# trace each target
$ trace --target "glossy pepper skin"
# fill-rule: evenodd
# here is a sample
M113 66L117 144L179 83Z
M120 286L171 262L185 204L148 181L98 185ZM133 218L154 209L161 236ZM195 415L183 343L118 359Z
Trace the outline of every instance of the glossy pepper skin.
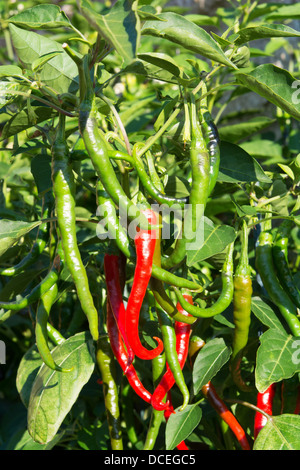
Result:
M88 277L84 266L81 257L77 242L76 229L75 206L75 184L72 169L69 163L68 152L65 135L65 116L60 113L57 133L52 148L52 176L58 226L60 233L65 262L69 270L74 282L79 300L83 311L87 317L91 334L95 342L98 338L98 313L95 307L92 295L90 291Z
M276 383L272 383L264 392L258 392L257 397L257 404L256 402L257 407L266 413L271 416L273 408L273 401L275 396L276 390ZM256 439L258 435L261 430L266 424L268 420L266 416L261 413L257 411L255 414L254 425L254 439Z
M187 246L194 238L198 229L201 218L203 216L208 196L209 183L210 177L210 165L208 152L199 121L197 117L195 99L191 93L191 139L189 156L192 178L192 182L189 199L189 206L184 217L184 221L180 238L177 239L174 250L168 258L163 258L162 263L163 268L169 269L181 263L186 256Z
M126 335L131 348L136 356L142 359L149 360L161 354L164 346L160 338L155 338L159 345L153 350L149 350L142 345L139 336L139 318L142 305L152 273L152 266L156 240L156 230L146 230L140 229L135 237L136 257L136 263L133 282L126 309L126 317L125 321L126 329ZM152 226L156 224L156 214L150 209L146 209L142 212Z
M209 382L204 386L202 388L202 392L208 400L211 405L216 411L222 420L226 422L236 437L240 445L243 450L251 450L246 434L240 424L232 413L227 407L221 398L220 398L211 382Z
M132 350L126 334L126 325L125 321L126 315L126 310L123 301L122 291L121 286L119 272L119 265L120 259L119 255L109 254L105 254L104 259L104 268L105 278L107 289L107 297L112 311L123 342L124 342L127 351L128 357L128 362L127 367L133 362L134 358L134 354Z
M101 374L103 386L104 399L106 411L111 445L112 450L123 450L122 434L120 413L119 404L118 388L116 382L116 374L113 353L107 336L100 336L97 343L96 360Z
M300 308L300 294L298 289L294 281L290 268L288 264L288 248L289 234L293 226L293 222L289 220L285 220L279 228L272 247L272 251L274 263L277 275L280 282L282 286L296 306L296 307Z
M231 366L230 365L232 377L236 385L243 391L249 391L250 389L245 383L241 376L240 364L243 356L243 352L248 342L248 337L251 320L251 312L252 284L250 273L250 268L248 260L248 240L247 225L246 221L243 220L241 240L241 245L242 245L240 258L236 270L234 278L233 312L233 319L235 327L232 347Z
M268 230L263 230L259 236L258 245L256 249L256 266L264 286L272 302L276 305L287 324L292 334L297 337L300 336L300 323L297 317L297 309L289 296L283 289L277 277L273 261L272 250L273 236Z
M174 287L174 291L176 295L178 301L182 308L187 312L193 317L200 318L209 318L221 313L231 304L233 297L233 250L234 246L232 242L228 248L226 259L223 266L222 271L222 290L220 295L217 301L211 306L206 308L202 308L189 303L185 300L183 295L178 288Z
M183 396L184 400L181 410L185 408L189 401L189 393L183 377L182 370L187 358L188 354L191 325L181 322L175 321L174 330L172 323L168 318L166 313L158 312L164 343L167 362L167 369L165 373L153 393L151 404L155 408L162 405L162 401L168 392L173 386L176 383ZM191 295L185 293L185 299L189 302L193 302ZM178 305L177 307L180 313L185 316L189 315ZM164 405L167 409L168 404Z

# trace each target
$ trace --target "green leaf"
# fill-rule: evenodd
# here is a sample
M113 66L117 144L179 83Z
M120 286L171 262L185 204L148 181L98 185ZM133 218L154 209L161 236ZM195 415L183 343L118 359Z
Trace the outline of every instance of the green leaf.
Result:
M189 83L189 78L181 69L171 57L164 53L157 53L151 52L153 53L146 53L138 54L138 58L142 60L158 67L165 70L175 77L183 84L186 82Z
M280 4L276 4L276 6L272 12L268 14L267 19L270 20L284 20L299 19L300 17L299 6L298 1L297 3L289 5Z
M179 411L170 415L166 427L166 449L171 450L175 448L178 444L187 438L198 425L201 419L202 415L202 410L198 405L194 404L195 405L188 405L183 411Z
M21 68L15 65L1 65L0 68L0 78L6 77L10 77L12 76L21 78L23 77L22 70Z
M201 240L195 240L197 241L187 245L187 265L191 266L198 262L211 257L221 252L234 240L236 235L233 227L226 225L215 225L211 220L204 216L203 221L203 228L201 222L199 228ZM194 245L198 245L195 250Z
M229 359L231 354L231 350L225 343L224 338L215 338L210 341L204 345L199 352L194 363L193 370L193 386L195 395L200 391L202 387L212 379L222 367Z
M300 450L300 442L299 438L300 432L300 416L292 414L284 414L277 416L273 416L268 420L266 424L259 433L254 443L253 450Z
M58 93L76 93L79 87L78 83L78 71L77 66L64 50L61 44L35 32L23 30L10 23L9 28L13 44L15 48L18 57L25 69L32 70L32 64L39 58L51 53L59 53L47 62L40 73L40 78L41 82L53 88Z
M39 225L41 223L38 221L34 222L14 221L8 220L3 218L0 222L0 257L23 236Z
M31 112L29 113L27 108L25 108L21 111L16 114L10 119L5 123L0 141L8 138L19 133L20 132L30 128L49 119L57 114L52 108L45 106L31 106Z
M57 5L51 4L41 4L25 10L9 18L8 22L18 26L24 29L37 29L51 29L70 25L70 22L65 13Z
M300 37L300 32L297 31L285 25L275 24L262 24L262 25L244 28L238 31L238 37L235 41L235 44L240 45L254 40L266 38L279 37Z
M221 141L220 150L220 155L221 153L218 181L231 183L260 181L266 183L271 183L272 181L265 173L257 161L249 154L239 146L229 142Z
M235 68L231 61L226 56L217 42L203 29L192 22L187 20L185 17L171 12L165 12L157 16L164 21L160 22L154 21L146 21L142 29L142 34L166 39L181 46L185 49L196 53L227 66Z
M300 340L284 332L277 329L269 329L260 336L260 345L257 352L257 360L255 374L256 386L259 392L263 392L273 383L290 378L295 374L300 372L300 360L299 356L300 346Z
M88 332L81 332L69 338L52 350L52 355L55 362L59 365L68 368L74 367L72 371L63 373L51 370L44 363L38 373L33 384L28 409L28 430L32 438L37 442L44 444L49 442L53 439L60 427L64 419L76 401L82 388L87 382L93 372L95 364L94 349L92 338Z
M257 67L250 73L240 73L236 74L236 77L239 82L247 88L263 97L267 100L285 111L296 119L300 121L300 101L298 97L299 93L297 89L300 83L286 70L278 67L272 64L265 64Z
M219 135L222 140L227 142L236 143L246 138L255 133L261 132L262 130L275 123L277 120L264 116L260 116L247 120L247 122L241 122L241 123L224 126L218 128Z
M110 9L108 14L102 15L96 12L91 1L87 0L78 0L80 10L83 15L90 23L93 28L101 34L112 47L114 47L124 60L124 64L130 63L136 56L138 41L139 40L137 15L132 8L132 2L129 0L118 0Z
M251 304L251 309L255 316L259 319L261 323L269 327L269 328L273 328L281 331L285 334L285 330L278 317L274 311L270 306L270 305L265 302L259 297L252 297Z
M16 386L19 393L21 399L26 408L28 407L30 395L33 383L39 369L43 363L39 352L35 343L25 354L21 360L18 368L16 380Z

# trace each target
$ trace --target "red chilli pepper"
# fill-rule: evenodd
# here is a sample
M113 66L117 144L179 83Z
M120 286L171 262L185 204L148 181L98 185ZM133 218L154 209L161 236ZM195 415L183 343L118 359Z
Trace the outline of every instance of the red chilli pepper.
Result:
M107 302L107 329L111 347L114 355L125 375L130 385L135 392L147 403L151 404L152 394L147 390L145 388L141 382L133 365L131 363L128 367L128 354L125 348L109 302Z
M186 361L188 353L189 347L189 340L191 328L191 325L183 322L176 321L174 326L175 330L176 340L176 350L178 358L179 363L182 370ZM169 403L167 401L164 405L162 401L168 391L172 388L175 383L175 379L172 373L168 364L166 366L166 371L160 382L156 388L153 394L151 403L154 409L158 409L162 406L169 407ZM181 306L178 302L176 307L178 311L184 315L190 316ZM193 297L189 294L184 294L184 299L193 305Z
M164 417L167 422L171 414L175 413L172 403L170 390L167 394L167 399L168 407L164 412ZM175 447L179 450L189 450L189 449L183 440Z
M267 388L265 392L262 393L258 392L257 397L257 407L269 415L272 415L273 402L275 394L276 388L276 383L273 383ZM262 428L266 425L268 418L261 413L257 411L255 415L254 426L254 439L256 439L258 435Z
M118 255L110 254L105 254L104 259L104 267L107 290L108 300L118 328L127 350L128 354L128 367L132 363L134 358L134 354L130 346L126 335L125 328L125 323L126 311L124 306L122 293L120 279L119 266L120 258Z
M125 321L126 329L126 334L130 345L135 355L141 359L151 360L159 355L163 350L163 343L160 338L154 337L158 344L155 349L149 350L142 345L139 336L139 320L140 312L145 294L152 274L152 266L153 258L156 242L156 228L148 230L140 229L137 233L135 238L136 256L136 263L132 288L130 293L126 310L126 317ZM149 209L142 211L143 215L147 218L150 225L155 225L157 220L154 212Z
M204 386L202 387L202 391L204 395L208 400L212 406L217 412L218 414L230 428L236 437L243 450L251 450L247 437L245 432L231 411L227 407L223 401L218 395L214 387L210 381Z

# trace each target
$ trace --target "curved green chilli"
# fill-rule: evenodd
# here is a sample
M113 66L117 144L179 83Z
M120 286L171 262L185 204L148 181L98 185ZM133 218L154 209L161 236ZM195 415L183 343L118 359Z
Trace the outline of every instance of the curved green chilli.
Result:
M191 141L189 154L192 177L192 182L189 199L189 206L184 217L184 222L182 228L181 236L177 239L174 250L168 258L162 258L162 268L169 269L181 263L185 259L187 248L187 244L193 240L204 212L208 196L208 192L210 177L210 169L209 156L205 140L202 133L200 123L197 117L195 99L191 93Z
M294 222L290 220L285 220L279 228L272 248L272 252L277 275L281 283L281 284L297 307L300 308L300 294L298 289L294 281L292 273L288 264L288 246L289 234Z
M188 388L185 382L184 376L178 360L178 357L176 349L176 335L174 327L172 320L164 310L158 309L157 312L161 330L163 341L166 360L173 375L176 384L182 394L183 398L183 403L180 409L181 411L185 409L189 402L190 397Z
M240 390L244 391L248 391L251 389L244 381L241 375L240 364L243 356L243 352L248 342L248 337L251 320L251 308L252 286L252 282L250 274L250 268L248 258L248 234L246 221L244 219L242 228L241 245L242 245L240 258L236 270L234 277L233 313L233 320L235 325L232 349L231 362L230 367L233 380Z
M72 169L69 163L68 152L65 135L65 116L60 113L57 134L52 149L52 170L53 188L56 204L57 221L60 233L65 262L69 270L74 282L79 300L83 310L87 317L91 334L95 342L98 338L98 313L94 305L93 299L89 288L89 284L87 274L83 264L77 242L76 231L75 206L75 184Z
M36 344L42 359L45 364L51 369L62 372L67 372L73 369L65 369L57 365L53 359L51 352L48 345L48 324L47 324L51 308L56 299L58 292L58 287L56 282L50 289L41 296L39 305L37 310L36 319L35 333L36 339Z
M109 341L107 336L100 336L97 345L96 360L102 377L104 398L108 424L111 446L112 450L123 450L122 434L118 390L116 379L115 360L110 345Z
M231 243L228 248L226 258L222 270L222 290L220 295L218 299L212 306L205 308L201 308L197 306L191 304L185 300L182 294L179 289L175 288L174 289L177 299L184 310L189 313L194 317L199 318L209 318L221 313L225 311L229 306L233 298L233 293L234 289L233 284L233 255L234 243Z

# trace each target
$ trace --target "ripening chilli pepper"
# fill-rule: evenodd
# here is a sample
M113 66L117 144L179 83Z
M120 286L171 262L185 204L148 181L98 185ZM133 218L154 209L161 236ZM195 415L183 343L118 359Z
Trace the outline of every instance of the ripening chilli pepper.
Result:
M272 383L264 392L258 392L257 397L257 407L270 416L272 415L273 405L273 401L275 396L276 388L276 383ZM256 439L258 435L261 430L266 424L268 420L267 415L263 414L256 410L254 422L254 439Z
M95 342L98 338L98 313L95 307L92 295L90 291L88 277L82 260L77 241L76 229L75 206L75 183L72 169L69 162L69 156L65 133L65 116L60 113L57 131L52 147L52 171L53 189L55 197L55 202L57 219L65 262L73 279L82 309L88 319L90 331Z
M167 393L173 386L176 383L183 396L184 400L181 410L183 410L187 405L189 401L189 392L185 382L182 370L188 355L191 325L183 322L175 321L174 328L171 321L165 312L159 311L158 313L163 337L167 362L167 369L165 373L153 393L151 404L155 408L163 406L162 401ZM180 305L176 305L178 310L184 317L189 315L184 311ZM184 294L186 301L192 303L193 301L191 294ZM169 404L165 403L165 408L167 408Z
M245 383L241 375L241 371L240 367L243 356L243 352L248 342L248 337L251 320L251 309L252 283L248 258L248 234L247 223L243 219L241 241L241 250L239 262L235 272L234 279L233 312L233 319L235 327L233 340L231 362L230 367L232 377L236 385L243 391L249 391L250 387Z
M128 361L127 368L132 363L134 358L134 354L127 338L126 332L125 330L126 326L125 322L126 314L126 310L124 305L121 286L119 272L119 268L120 256L113 254L105 254L104 259L104 268L105 278L107 289L107 300L110 304L115 320L121 336L126 348L128 356Z
M157 341L158 345L155 349L149 350L142 345L139 335L139 322L140 312L152 273L152 269L153 257L155 249L156 239L156 229L145 230L140 228L135 236L136 258L136 264L132 286L127 305L125 318L126 334L129 343L135 355L142 359L149 360L159 355L162 351L164 346L160 338L153 338ZM145 209L142 212L152 226L156 224L156 214L150 209Z

